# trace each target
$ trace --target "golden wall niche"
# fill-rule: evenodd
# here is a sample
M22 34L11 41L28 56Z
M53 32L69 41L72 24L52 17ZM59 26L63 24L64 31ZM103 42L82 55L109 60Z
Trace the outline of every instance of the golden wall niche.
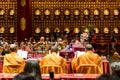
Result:
M105 0L99 0L99 2L94 2L95 1L94 0L76 0L78 1L74 0L73 2L70 0L57 1L57 2L53 0L51 1L52 0L42 1L35 1L33 0L32 3L32 11L34 15L34 10L39 7L39 8L41 12L40 19L35 20L34 16L32 16L32 22L33 28L36 24L36 23L40 26L41 30L41 34L44 35L44 31L46 28L46 26L52 26L52 28L50 28L50 32L52 35L55 31L56 27L57 24L57 28L61 29L60 30L60 33L63 34L63 33L66 29L67 28L66 25L69 25L69 29L70 33L73 31L77 33L81 32L83 26L89 27L88 24L92 24L94 25L93 27L96 32L98 41L102 40L101 39L101 36L105 33L111 33L111 27L112 28L114 29L115 28L111 26L113 26L120 25L120 20L119 18L120 14L118 13L119 11L119 6L120 2L115 2L112 0L107 1L109 2L105 2ZM45 10L49 10L50 11L49 18L46 18L45 11ZM107 27L110 31L108 30L109 31L104 30L105 27ZM107 35L109 36L108 38L110 37L110 34ZM76 25L77 27L79 29L76 29ZM118 18L113 18L116 17ZM94 1L92 2L90 1ZM110 39L106 39L108 40Z
M45 29L45 33L48 33L46 34L50 33L50 29L48 27L46 28Z
M74 33L78 34L80 31L78 27L75 27L74 29Z
M35 32L36 33L40 33L40 31L41 31L39 27L36 27Z
M114 31L117 35L119 32L118 28L116 27L115 26Z
M99 9L95 9L94 11L94 15L99 15L100 14Z
M96 26L96 28L94 28L96 34L100 33L99 32L99 30Z
M70 33L70 29L67 27L63 30L67 32L65 33Z
M114 15L119 15L119 10L118 9L114 9Z
M10 27L9 33L14 33L15 32L15 28L14 27Z
M60 32L60 29L58 27L54 29L54 32Z
M0 15L4 15L5 14L5 10L1 8L0 11Z
M12 16L15 14L15 10L11 8L9 11L9 15Z
M36 15L40 15L41 13L39 9L36 9L34 14Z
M106 26L104 29L104 33L108 34L109 32L109 30Z
M1 27L0 28L0 33L4 33L5 31L5 27L3 26Z

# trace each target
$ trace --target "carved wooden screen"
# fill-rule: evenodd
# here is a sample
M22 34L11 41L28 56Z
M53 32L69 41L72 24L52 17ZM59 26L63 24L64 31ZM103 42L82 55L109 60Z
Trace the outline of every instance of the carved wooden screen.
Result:
M8 40L9 40L13 41L17 39L17 0L0 0L0 37L4 37L5 38Z

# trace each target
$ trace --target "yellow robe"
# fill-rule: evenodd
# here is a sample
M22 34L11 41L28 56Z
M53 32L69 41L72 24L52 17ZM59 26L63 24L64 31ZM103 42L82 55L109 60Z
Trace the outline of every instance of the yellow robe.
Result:
M4 57L3 68L3 72L6 73L18 73L22 72L24 68L25 62L23 58L19 56L18 55L16 52L12 52L10 53L5 55Z
M76 71L78 71L79 70L81 65L88 65L88 64L97 66L97 73L102 74L103 72L102 60L100 56L96 54L91 51L87 51L85 54L81 55L77 58L74 58L72 61L72 69ZM90 73L88 69L88 72L85 73ZM89 69L90 69L90 68L89 67ZM83 69L83 71L84 71L84 70Z
M41 67L46 65L50 65L55 66L53 65L58 66L62 67L62 71L59 72L62 73L67 73L67 69L65 68L67 68L67 64L65 59L59 56L58 57L56 53L51 53L53 54L48 54L47 56L43 57L41 61L40 60L40 65ZM47 73L49 73L48 71Z

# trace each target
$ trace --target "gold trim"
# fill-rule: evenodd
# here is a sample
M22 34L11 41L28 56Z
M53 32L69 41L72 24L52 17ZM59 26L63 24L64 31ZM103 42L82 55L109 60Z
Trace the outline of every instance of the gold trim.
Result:
M26 20L23 16L20 20L21 31L22 30L23 32L26 28Z
M21 0L21 5L23 8L26 4L26 0Z

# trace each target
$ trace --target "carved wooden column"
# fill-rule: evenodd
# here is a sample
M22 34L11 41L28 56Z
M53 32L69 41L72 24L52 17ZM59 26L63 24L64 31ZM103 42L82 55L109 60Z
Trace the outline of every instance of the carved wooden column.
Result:
M17 0L18 10L17 12L18 20L17 19L18 23L17 30L18 28L17 37L19 38L17 38L19 42L25 39L26 38L32 37L31 36L31 23L32 25L31 20L31 0Z

